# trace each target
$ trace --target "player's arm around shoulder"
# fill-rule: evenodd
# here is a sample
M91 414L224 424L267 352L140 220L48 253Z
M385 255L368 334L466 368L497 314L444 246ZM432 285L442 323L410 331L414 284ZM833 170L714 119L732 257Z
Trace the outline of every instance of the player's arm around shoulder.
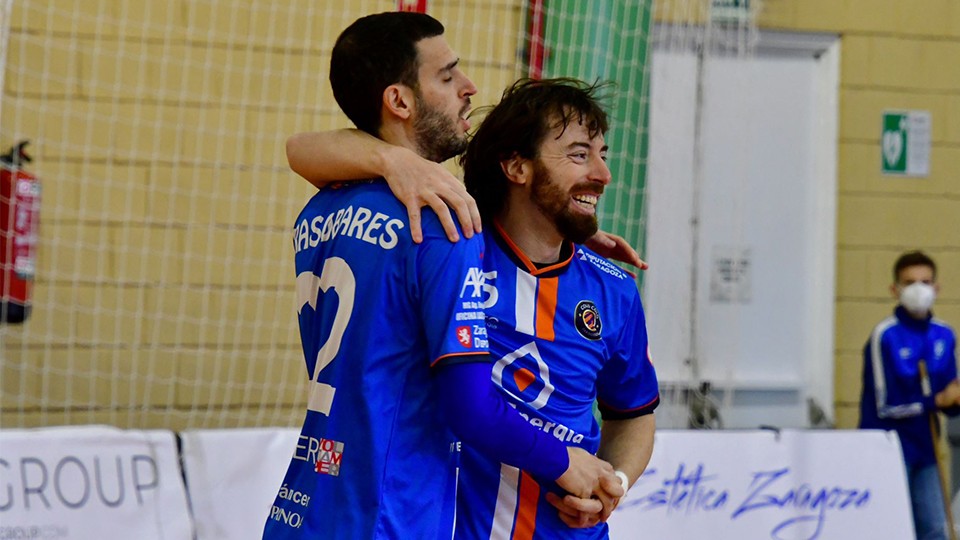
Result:
M425 208L422 213L421 220L421 242L415 243L416 261L418 271L431 271L423 264L439 265L436 270L448 273L455 273L462 269L480 271L485 245L483 235L479 234L468 237L460 235L457 241L451 241L447 230L438 215L431 208ZM459 224L454 223L453 228L459 235L461 231Z
M489 294L482 266L484 243L482 235L475 235L471 238L462 238L456 242L449 241L439 220L432 210L426 209L423 214L423 242L413 245L407 260L408 282L412 285L411 293L419 305L423 320L435 327L447 327L456 334L458 342L467 347L460 354L477 352L476 347L481 347L484 354L488 346L483 308L484 294Z
M429 207L437 214L449 239L454 242L463 236L468 237L481 230L481 220L475 201L467 192L462 182L440 164L424 159L412 150L387 143L355 128L322 132L306 132L293 135L286 142L286 152L289 166L296 173L319 189L333 182L352 181L381 177L385 179L393 193L405 207L409 222L408 234L418 243L422 241L421 222L421 208ZM455 226L457 220L463 229Z

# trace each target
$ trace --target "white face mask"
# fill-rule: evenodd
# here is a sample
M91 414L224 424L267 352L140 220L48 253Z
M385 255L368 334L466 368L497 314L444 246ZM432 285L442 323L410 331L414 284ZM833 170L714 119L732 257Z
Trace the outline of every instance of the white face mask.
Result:
M901 289L900 296L900 302L903 307L914 316L925 317L929 312L934 302L936 295L935 288L931 285L919 282L915 282Z

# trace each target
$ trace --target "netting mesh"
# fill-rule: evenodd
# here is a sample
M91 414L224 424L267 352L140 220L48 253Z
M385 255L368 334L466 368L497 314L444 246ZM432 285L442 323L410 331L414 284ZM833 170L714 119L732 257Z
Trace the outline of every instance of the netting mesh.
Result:
M306 0L107 0L63 1L1 0L0 5L0 50L3 54L0 147L29 139L33 162L25 166L42 182L41 224L36 276L30 287L33 312L24 324L0 324L0 424L5 427L102 423L126 427L193 428L299 424L305 401L303 365L295 316L289 225L313 189L288 171L283 152L285 138L294 132L349 127L332 97L327 78L329 51L339 31L363 14L396 9L396 1L317 2ZM651 43L678 47L712 28L709 0L610 0L590 2L543 2L544 75L615 80L610 159L617 181L605 198L603 227L623 235L642 250L646 236L646 182ZM528 72L532 1L428 1L429 13L445 23L447 39L480 90L474 105L493 104L507 85ZM751 21L725 22L740 30L730 35L750 37ZM686 410L687 397L664 395ZM677 374L694 382L691 372Z

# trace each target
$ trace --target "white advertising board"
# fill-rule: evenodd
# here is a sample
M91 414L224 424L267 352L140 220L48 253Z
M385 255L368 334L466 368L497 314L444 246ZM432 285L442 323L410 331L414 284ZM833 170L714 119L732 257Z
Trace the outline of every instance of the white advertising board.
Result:
M146 540L191 540L193 532L174 434L168 431L132 431L100 426L0 430L0 538L24 538L77 540L115 538Z
M229 540L258 539L299 434L296 429L251 429L190 431L182 433L182 459L193 512L191 521L173 433L165 431L128 431L96 426L0 431L0 538L89 539L107 538ZM611 540L708 538L712 540L738 539L817 540L868 538L914 539L899 439L882 431L682 431L660 430L649 466L610 519Z
M912 520L904 467L898 437L882 431L828 430L820 431L784 430L779 432L762 430L754 431L658 431L653 455L645 473L634 485L609 520L611 540L656 539L665 540L712 539L830 540L867 539L914 539Z
M193 508L198 540L259 540L271 508L280 487L299 435L299 429L243 429L186 431L181 434L183 463Z

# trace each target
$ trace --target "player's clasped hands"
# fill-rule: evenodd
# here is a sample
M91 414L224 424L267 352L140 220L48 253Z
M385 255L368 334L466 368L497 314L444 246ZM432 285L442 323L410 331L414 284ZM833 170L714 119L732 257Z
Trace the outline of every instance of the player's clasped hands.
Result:
M551 492L546 495L548 501L559 511L560 519L569 526L576 528L592 527L601 522L605 522L624 494L623 488L611 465L580 448L568 447L570 464L566 472L557 481L557 485L569 492L563 498Z

